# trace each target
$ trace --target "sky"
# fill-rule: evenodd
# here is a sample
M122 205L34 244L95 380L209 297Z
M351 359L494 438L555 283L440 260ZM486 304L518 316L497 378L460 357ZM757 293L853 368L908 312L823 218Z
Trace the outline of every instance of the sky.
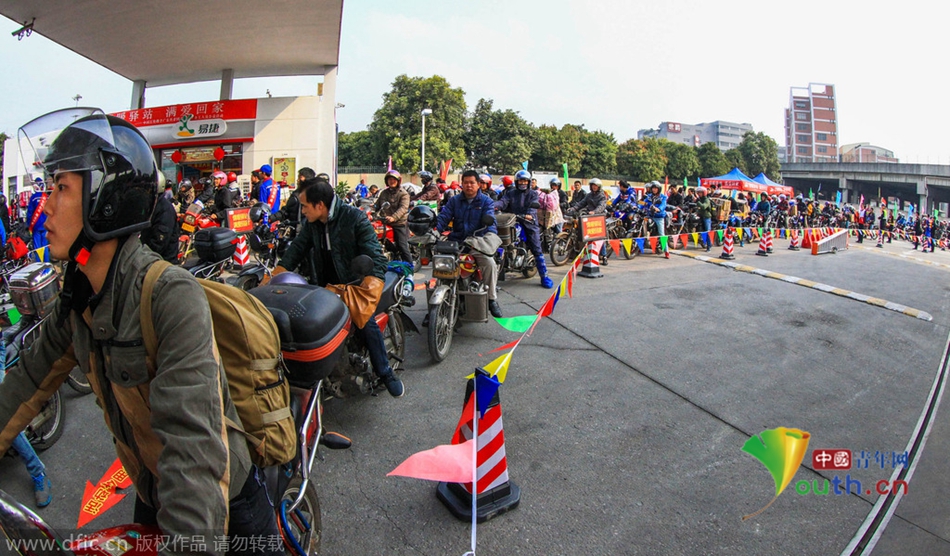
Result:
M470 111L480 98L493 99L495 109L512 109L533 124L583 124L587 129L611 132L619 143L636 136L639 129L654 128L664 121L692 124L720 120L747 123L784 145L784 110L789 104L789 89L819 82L836 85L840 145L864 141L892 150L902 162L950 164L950 110L947 103L950 75L945 69L945 21L950 9L939 3L910 0L897 3L871 0L862 3L802 0L794 3L753 1L635 0L344 0L337 93L339 129L349 132L365 129L396 76L444 76L453 87L464 89ZM21 124L50 110L76 104L71 98L80 93L83 104L114 112L130 107L131 82L35 34L19 42L9 34L20 26L0 16L0 130L12 135ZM237 79L233 97L290 96L315 94L317 77ZM213 82L147 89L146 106L215 100L220 86Z

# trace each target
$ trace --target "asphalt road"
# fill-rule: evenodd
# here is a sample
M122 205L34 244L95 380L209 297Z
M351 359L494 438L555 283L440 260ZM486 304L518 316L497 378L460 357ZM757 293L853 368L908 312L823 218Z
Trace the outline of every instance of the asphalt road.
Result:
M866 492L824 496L795 493L796 481L818 484L837 475L861 481L863 492L895 472L887 460L883 470L872 454L905 451L947 350L950 319L950 254L943 252L921 255L901 241L876 250L871 242L831 256L788 251L780 239L772 257L754 257L755 246L737 247L737 262L826 284L925 311L933 321L917 319L864 302L676 255L669 260L647 254L632 261L611 260L601 279L577 279L572 292L516 351L501 393L509 475L522 489L521 507L477 527L478 555L674 554L839 554L847 546L879 497ZM423 336L408 336L404 398L372 397L328 402L325 415L331 427L355 440L349 451L326 452L318 471L326 554L460 555L470 549L470 524L456 520L435 497L435 484L385 475L411 454L449 442L460 414L466 375L494 358L487 352L518 337L494 323L466 324L456 336L447 361L431 365ZM950 407L940 408L905 495L877 541L874 554L950 554L950 478L942 471L950 449ZM76 397L64 386L68 409L65 436L42 456L54 485L55 502L39 513L55 527L70 531L75 525L85 481L97 482L116 456L92 397ZM742 521L774 498L774 481L764 466L740 449L751 436L779 426L810 432L809 450L793 482L763 514ZM501 282L499 299L507 317L536 312L551 294L531 278ZM824 448L849 449L869 466L836 472L813 470L811 451ZM32 502L29 479L20 462L7 457L0 461L0 486L22 501ZM131 520L131 495L86 528L100 528ZM424 291L409 315L421 324Z

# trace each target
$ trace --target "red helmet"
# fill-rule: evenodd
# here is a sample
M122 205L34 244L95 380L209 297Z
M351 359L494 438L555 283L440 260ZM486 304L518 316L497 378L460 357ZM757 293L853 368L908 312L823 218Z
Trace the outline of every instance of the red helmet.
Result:
M229 183L238 181L237 180L237 175L236 173L232 171L227 173L227 182Z
M502 181L503 185L507 187L513 184L513 180L511 176L505 175L507 176L503 176Z

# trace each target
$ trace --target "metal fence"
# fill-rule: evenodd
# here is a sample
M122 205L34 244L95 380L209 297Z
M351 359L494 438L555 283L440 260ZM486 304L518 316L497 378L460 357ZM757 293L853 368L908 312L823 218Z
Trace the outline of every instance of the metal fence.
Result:
M387 172L387 166L348 166L350 167L339 166L337 172L339 174L383 174Z

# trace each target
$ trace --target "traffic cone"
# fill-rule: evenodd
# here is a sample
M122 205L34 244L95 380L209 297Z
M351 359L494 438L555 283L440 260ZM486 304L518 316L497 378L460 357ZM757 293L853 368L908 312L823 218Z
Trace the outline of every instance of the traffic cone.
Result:
M587 247L587 252L584 258L582 270L577 275L588 278L599 278L605 276L600 271L599 253L604 241L595 241L589 243Z
M876 247L881 248L883 248L883 230L879 230L878 237L878 239Z
M766 248L766 252L769 254L773 253L773 233L771 229L767 229L765 232Z
M497 390L483 416L478 419L477 432L476 516L479 523L485 522L519 506L521 489L509 479L505 449L502 414L499 396ZM459 520L470 521L472 517L472 483L453 483L439 482L436 493L438 498ZM472 413L463 409L468 415L463 414L457 434L459 443L472 439L473 425ZM473 392L475 378L468 381L463 408L467 407ZM484 370L478 369L478 373L487 374Z
M232 258L233 265L240 268L249 263L249 250L247 241L245 235L241 234L237 236L236 248Z
M790 245L788 249L791 250L796 251L800 250L798 234L798 230L791 230L790 232L791 238Z
M768 256L767 245L767 240L768 232L760 234L759 246L757 251L755 254L759 256Z
M723 251L719 258L727 260L731 260L735 259L734 250L733 230L730 226L726 229L725 236L723 246Z

